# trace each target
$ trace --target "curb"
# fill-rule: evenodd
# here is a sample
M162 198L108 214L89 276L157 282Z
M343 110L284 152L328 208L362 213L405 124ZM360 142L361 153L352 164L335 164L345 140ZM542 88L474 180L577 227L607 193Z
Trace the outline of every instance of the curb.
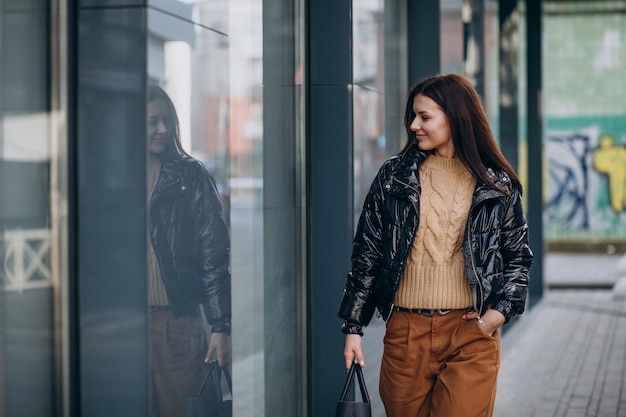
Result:
M613 287L613 296L614 300L622 301L626 300L626 254L620 258L620 259L616 267L617 279Z

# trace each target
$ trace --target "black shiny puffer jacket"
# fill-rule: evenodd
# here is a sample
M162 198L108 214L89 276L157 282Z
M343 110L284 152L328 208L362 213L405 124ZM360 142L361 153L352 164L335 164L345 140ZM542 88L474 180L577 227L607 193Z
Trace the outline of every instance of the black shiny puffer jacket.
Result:
M392 311L395 296L419 223L420 182L418 176L419 167L428 155L419 151L417 146L413 146L403 154L389 159L380 169L365 200L353 243L352 263L338 314L344 321L342 331L347 334L362 334L362 327L368 325L377 307L384 320L388 319ZM528 231L519 191L513 188L507 173L488 170L488 174L498 186L509 191L508 195L485 184L479 180L474 192L463 243L464 262L468 281L472 289L475 310L483 314L489 307L502 313L507 322L514 316L524 311L528 282L528 273L532 263L533 256L528 244Z
M162 163L160 175L149 205L150 223L150 235L173 314L177 317L186 315L202 304L207 320L212 326L212 331L229 333L231 312L230 245L230 241L227 227L221 215L221 204L214 180L200 162L193 158L182 158Z

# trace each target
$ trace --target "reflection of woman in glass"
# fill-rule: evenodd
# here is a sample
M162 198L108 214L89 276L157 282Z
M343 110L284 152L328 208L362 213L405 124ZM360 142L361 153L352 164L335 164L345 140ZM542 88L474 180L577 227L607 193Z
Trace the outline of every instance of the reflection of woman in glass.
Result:
M229 237L227 227L221 215L221 206L215 182L201 163L185 153L180 144L178 119L172 102L163 90L155 86L148 86L148 122L147 127L149 158L148 173L149 223L148 303L150 307L152 396L151 416L172 417L182 415L184 410L184 398L195 396L206 368L203 364L216 355L220 367L227 367L229 362L228 337L230 330L231 288L229 262ZM211 329L208 347L200 308L200 304Z

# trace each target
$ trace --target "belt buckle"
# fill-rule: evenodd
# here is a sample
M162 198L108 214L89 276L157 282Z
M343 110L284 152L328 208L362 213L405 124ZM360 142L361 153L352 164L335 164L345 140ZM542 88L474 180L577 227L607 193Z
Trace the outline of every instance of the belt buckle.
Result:
M424 315L428 317L432 317L434 315L435 311L436 310L430 309L423 309L419 312Z
M448 314L453 310L451 309L436 309L438 310L434 310L441 316L443 316Z

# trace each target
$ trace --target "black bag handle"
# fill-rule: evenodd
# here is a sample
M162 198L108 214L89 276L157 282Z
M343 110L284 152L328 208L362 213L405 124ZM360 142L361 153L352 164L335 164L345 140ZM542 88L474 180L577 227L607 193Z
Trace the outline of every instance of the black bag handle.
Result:
M213 379L215 392L217 400L221 402L223 400L223 396L221 388L221 376L222 372L223 372L228 384L229 389L232 395L232 381L229 372L227 368L219 368L218 362L214 360L209 363L208 368L197 394L197 397L201 397L203 393L209 378L211 375Z
M354 376L356 373L359 384L362 398L364 403L370 403L370 399L366 387L362 369L358 362L354 361L351 366L339 401L345 401L351 388L353 384Z

